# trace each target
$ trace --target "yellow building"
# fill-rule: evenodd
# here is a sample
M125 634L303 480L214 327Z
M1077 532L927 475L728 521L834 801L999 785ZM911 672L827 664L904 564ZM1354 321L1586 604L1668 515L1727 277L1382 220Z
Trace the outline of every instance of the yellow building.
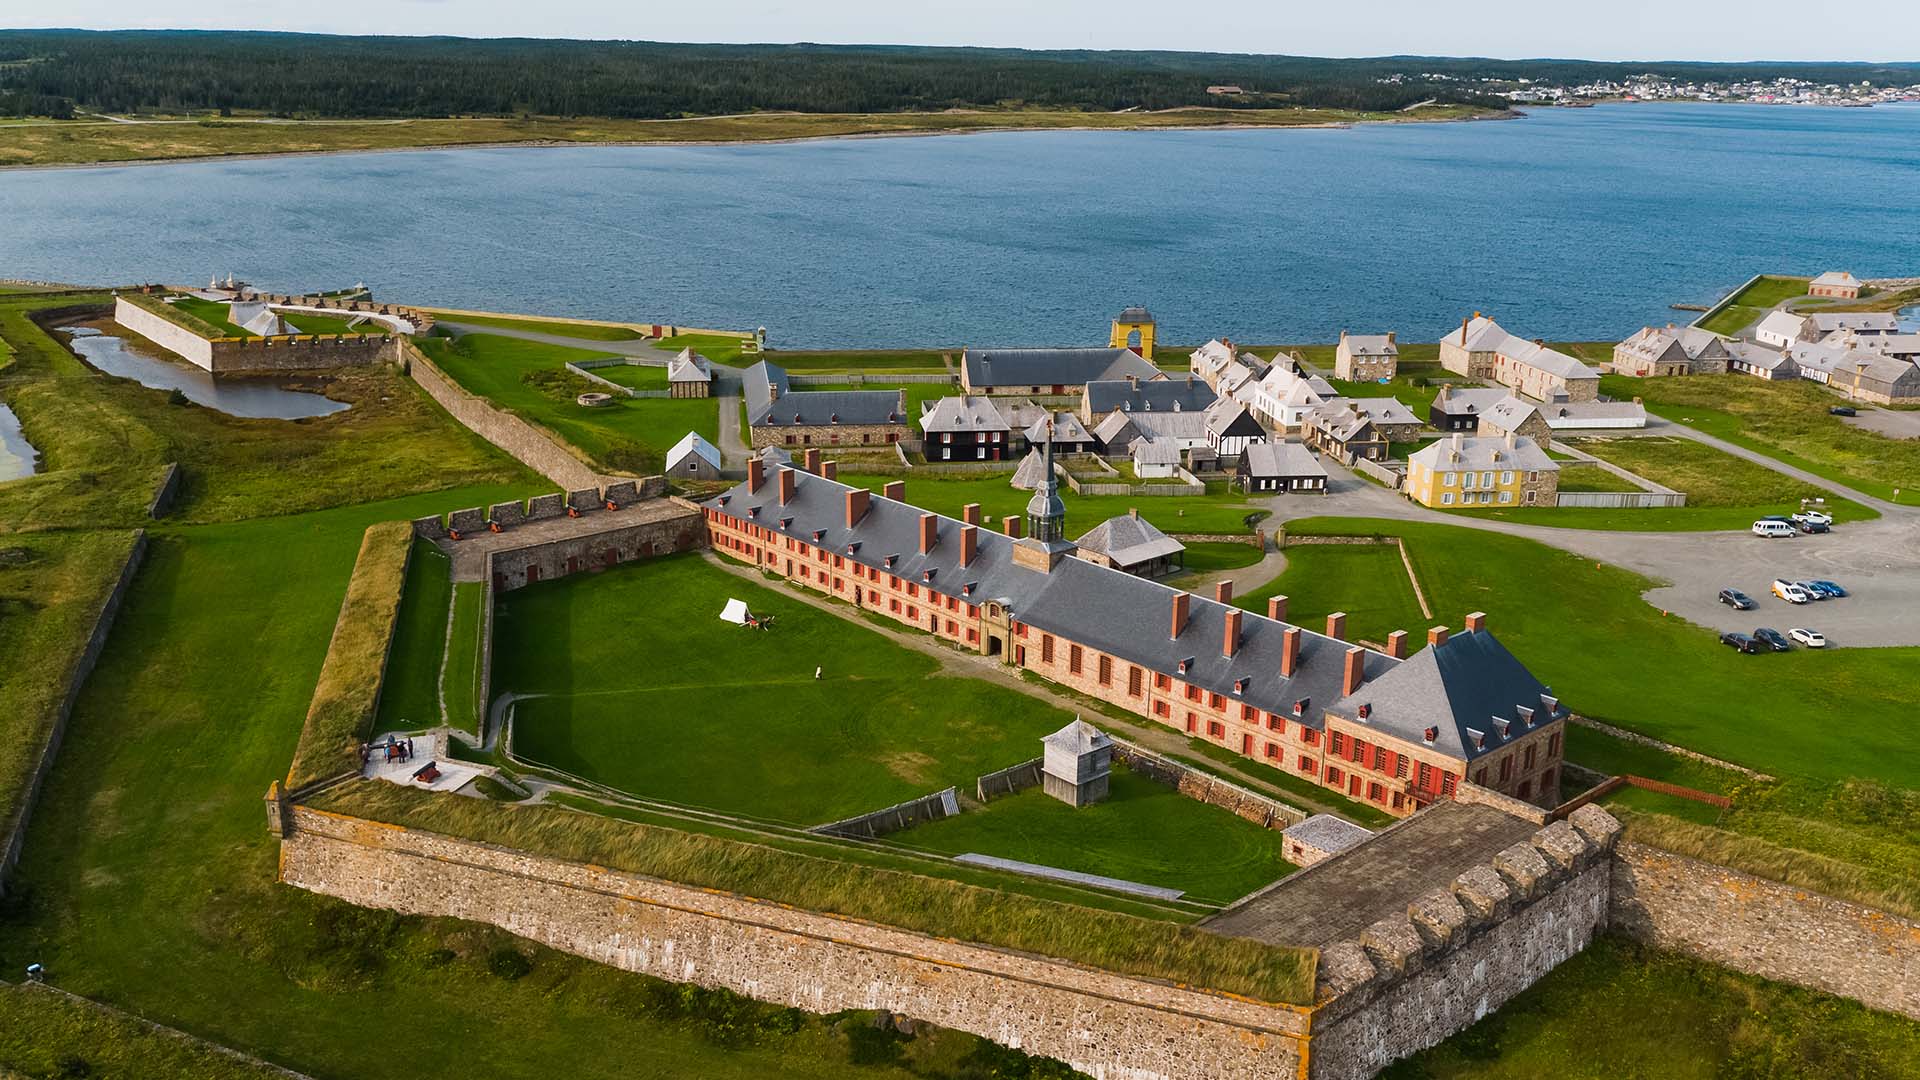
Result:
M1552 506L1557 502L1558 466L1534 440L1509 433L1504 436L1475 437L1457 433L1409 455L1405 491L1408 497L1426 506L1440 508L1474 506Z
M1153 356L1155 333L1155 322L1153 316L1143 307L1136 306L1125 309L1112 323L1110 346L1114 348L1135 348L1144 359L1151 360Z

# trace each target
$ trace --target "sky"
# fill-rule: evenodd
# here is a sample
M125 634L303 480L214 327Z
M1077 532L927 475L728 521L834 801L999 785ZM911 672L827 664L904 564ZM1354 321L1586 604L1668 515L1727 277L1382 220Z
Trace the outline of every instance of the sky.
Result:
M0 4L0 27L254 29L363 34L617 38L665 41L872 43L1090 49L1139 48L1332 56L1422 55L1617 60L1920 60L1920 4L1912 0L1854 0L1841 18L1823 18L1821 5L1803 0L1608 0L1604 3L1515 4L1508 0L1367 0L1345 3L1298 0L1210 0L1189 5L1156 0L748 0L549 0L332 0L322 3L168 5L145 0L73 0L55 5Z

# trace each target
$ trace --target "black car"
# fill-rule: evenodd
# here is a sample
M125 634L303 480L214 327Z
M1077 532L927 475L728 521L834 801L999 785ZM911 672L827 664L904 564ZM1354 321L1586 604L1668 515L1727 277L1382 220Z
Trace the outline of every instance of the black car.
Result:
M1776 629L1763 627L1755 630L1752 635L1753 639L1777 652L1790 651L1793 647L1788 638Z
M1739 590L1728 588L1720 591L1718 598L1719 602L1726 604L1737 610L1750 610L1756 607L1755 601Z
M1753 638L1743 633L1730 631L1720 634L1721 643L1730 646L1743 653L1752 654L1762 651L1763 646Z
M1857 410L1850 406L1839 405L1831 407L1829 411L1831 415L1837 416L1850 417L1857 416Z

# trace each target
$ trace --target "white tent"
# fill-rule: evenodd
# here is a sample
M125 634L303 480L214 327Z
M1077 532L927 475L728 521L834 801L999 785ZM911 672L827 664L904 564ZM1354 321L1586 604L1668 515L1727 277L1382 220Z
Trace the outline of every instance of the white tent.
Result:
M748 625L752 618L750 611L744 601L737 599L729 599L720 615L721 620L737 625Z

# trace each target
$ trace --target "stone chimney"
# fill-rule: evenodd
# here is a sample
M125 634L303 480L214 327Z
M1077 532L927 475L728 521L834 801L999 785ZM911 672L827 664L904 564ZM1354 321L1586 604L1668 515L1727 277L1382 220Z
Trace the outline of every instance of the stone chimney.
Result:
M778 486L779 504L785 505L791 502L795 494L796 488L796 473L792 468L783 466L779 469Z
M905 481L891 481L884 485L882 493L885 498L899 502L904 502L905 496Z
M1016 539L1022 538L1024 531L1023 519L1017 515L1008 515L1003 518L1003 533L1009 537Z
M821 471L821 476L826 479L831 480L837 480L837 461L830 461L822 462Z
M1343 641L1346 628L1347 615L1344 611L1328 614L1326 621L1326 636Z
M969 566L976 556L978 541L978 526L971 524L963 525L960 534L960 549L959 566L963 568Z
M747 468L747 478L748 490L750 494L757 493L764 482L764 463L758 456L749 457Z
M1439 647L1445 645L1448 639L1449 630L1446 626L1429 628L1427 639L1429 647Z
M1463 317L1460 334L1460 344L1464 346L1467 339L1469 324L1471 320L1467 317Z
M978 525L981 520L981 504L975 503L969 503L962 507L962 522L971 525Z
M1347 650L1344 659L1342 690L1343 696L1355 693L1364 681L1364 663L1366 649L1356 646Z
M1486 629L1487 615L1483 612L1472 612L1465 617L1464 627L1467 632L1478 632Z
M1290 626L1285 629L1282 640L1283 646L1281 660L1281 676L1290 678L1295 674L1299 666L1299 657L1302 632L1298 627Z
M864 488L854 488L845 492L845 527L853 530L869 509L871 492Z
M1407 640L1409 635L1403 630L1396 630L1389 635L1387 641L1387 655L1396 659L1405 659L1407 655Z
M1222 647L1222 656L1228 658L1233 657L1236 653L1241 631L1242 613L1239 609L1229 609L1225 616Z
M918 534L919 540L918 547L919 553L924 555L932 551L937 542L937 515L930 513L924 513L920 516Z
M1269 598L1267 612L1268 618L1278 622L1284 622L1286 618L1288 596L1281 594Z
M1215 601L1224 605L1231 605L1233 593L1233 585L1231 581L1222 581L1215 584Z
M804 468L806 472L818 475L821 469L821 452L819 448L809 447L804 452Z
M1392 346L1396 345L1397 332L1393 331L1389 331L1386 335L1386 341L1387 345Z
M1189 608L1189 594L1184 591L1176 591L1171 601L1171 623L1170 638L1178 638L1188 622Z

